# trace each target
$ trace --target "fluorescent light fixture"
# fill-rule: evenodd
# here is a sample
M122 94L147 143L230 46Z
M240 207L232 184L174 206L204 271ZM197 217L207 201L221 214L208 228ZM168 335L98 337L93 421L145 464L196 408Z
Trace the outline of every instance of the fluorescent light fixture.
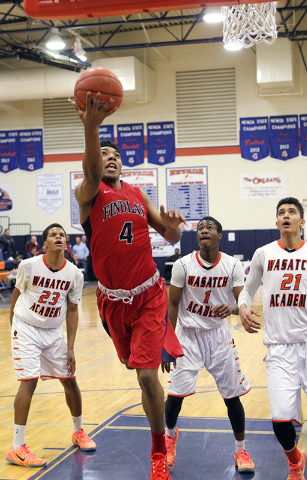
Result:
M219 23L223 21L223 16L221 10L222 9L218 7L214 7L212 8L207 8L203 17L203 20L207 23Z
M242 49L244 47L240 44L236 43L227 43L229 44L224 44L224 48L229 51L238 51Z
M46 47L51 50L62 50L65 46L65 44L59 34L59 30L55 27L51 29L52 35L46 44Z

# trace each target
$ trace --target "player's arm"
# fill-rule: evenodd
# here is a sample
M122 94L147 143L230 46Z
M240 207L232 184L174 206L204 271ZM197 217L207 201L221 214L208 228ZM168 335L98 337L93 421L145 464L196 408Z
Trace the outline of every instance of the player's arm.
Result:
M183 289L170 284L169 294L168 311L168 316L171 324L174 330L176 329L178 313L178 309L181 298L182 292ZM162 372L166 371L169 374L171 367L171 362L163 362L162 360L161 364ZM176 367L176 359L172 362L175 369Z
M19 289L15 287L13 291L11 299L10 312L10 324L12 327L12 320L13 318L15 305L21 293Z
M114 112L116 109L106 112L111 103L110 99L103 107L99 109L100 92L92 99L89 91L86 98L86 111L80 109L74 101L74 105L82 122L83 122L85 139L85 150L82 163L84 177L80 184L75 188L75 195L80 208L81 224L88 216L92 206L92 201L98 192L102 175L102 158L99 135L99 127L107 116Z
M181 231L179 227L180 222L186 223L185 219L178 210L172 209L165 213L164 207L160 205L160 213L156 208L150 198L146 193L142 191L142 194L146 203L147 210L148 224L153 228L170 243L176 243L180 240L181 236Z
M258 331L261 327L260 323L254 319L254 315L259 317L260 315L255 309L251 308L254 296L261 283L261 281L263 274L263 260L264 254L261 248L255 251L255 253L252 259L250 267L250 271L248 275L243 289L239 296L238 302L239 308L239 312L242 324L246 331L250 333L258 333Z
M232 283L233 287L232 292L236 302L228 305L222 304L213 306L212 309L216 316L222 319L230 315L239 315L238 304L238 299L239 295L243 288L244 282L244 270L241 262L237 260L234 265L232 275Z
M67 331L67 365L68 371L70 375L74 375L76 366L74 351L74 346L76 335L78 323L78 304L72 303L67 297L66 325Z

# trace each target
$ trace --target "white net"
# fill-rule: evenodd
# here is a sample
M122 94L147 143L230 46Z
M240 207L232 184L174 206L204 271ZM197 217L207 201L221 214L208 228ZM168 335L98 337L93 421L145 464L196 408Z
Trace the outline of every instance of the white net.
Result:
M273 2L270 2L258 4L244 4L237 6L226 6L222 7L223 21L223 40L225 44L235 43L240 44L244 47L248 48L263 41L268 44L274 43L277 37L276 18L275 19L277 1Z

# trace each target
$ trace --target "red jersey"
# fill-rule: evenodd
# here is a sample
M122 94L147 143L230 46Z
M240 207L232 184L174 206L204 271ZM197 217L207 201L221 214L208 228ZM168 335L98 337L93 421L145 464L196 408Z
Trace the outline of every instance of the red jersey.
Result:
M144 198L139 188L122 181L119 191L102 181L98 193L89 216L83 226L91 246L92 263L95 275L102 285L110 289L122 289L129 290L134 288L153 276L156 270L156 265L153 260L147 221L147 210Z

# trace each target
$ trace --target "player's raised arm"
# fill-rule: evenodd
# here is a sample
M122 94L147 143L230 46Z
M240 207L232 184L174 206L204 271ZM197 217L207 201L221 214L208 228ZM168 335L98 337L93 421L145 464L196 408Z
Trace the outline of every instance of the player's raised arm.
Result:
M86 98L86 110L80 110L75 102L73 103L84 126L85 144L85 150L82 163L84 177L81 183L76 187L75 194L78 202L80 206L90 202L96 195L99 189L102 173L102 159L99 135L99 127L103 122L106 117L113 113L117 109L106 111L112 102L111 98L102 108L98 108L99 106L100 92L94 97L92 97L89 91Z
M166 212L163 206L160 207L160 212L158 211L149 197L146 193L142 191L142 194L146 203L148 220L148 224L153 228L170 243L176 243L180 240L181 236L181 231L179 227L180 223L186 223L184 216L182 216L178 210L172 209Z

